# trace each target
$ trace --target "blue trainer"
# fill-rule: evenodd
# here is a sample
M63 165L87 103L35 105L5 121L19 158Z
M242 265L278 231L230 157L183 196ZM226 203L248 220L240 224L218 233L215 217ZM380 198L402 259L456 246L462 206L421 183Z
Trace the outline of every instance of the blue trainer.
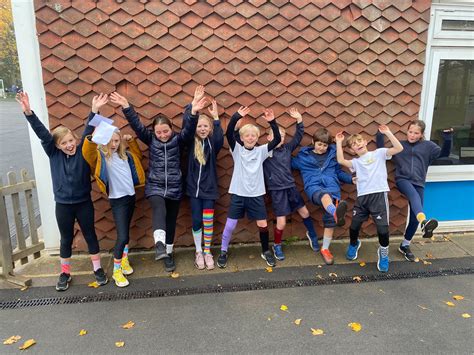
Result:
M377 267L380 272L388 272L389 268L389 258L388 254L384 256L383 256L381 251L381 247L379 247L377 252L378 256Z
M273 250L275 258L280 261L285 259L285 256L282 250L282 248L281 244L276 244L273 246Z
M358 250L359 250L361 245L361 241L359 240L358 240L356 245L354 246L353 247L350 243L349 245L346 254L346 259L351 260L356 260L358 256Z
M306 237L308 238L310 245L311 249L316 252L320 252L318 251L320 250L317 238L314 238L309 235L309 232L306 232Z

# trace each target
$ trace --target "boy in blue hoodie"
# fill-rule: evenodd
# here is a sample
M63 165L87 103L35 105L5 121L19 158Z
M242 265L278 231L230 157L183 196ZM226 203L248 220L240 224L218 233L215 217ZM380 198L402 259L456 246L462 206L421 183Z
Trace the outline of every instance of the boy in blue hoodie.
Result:
M272 206L276 220L276 224L274 228L274 243L273 250L276 259L281 260L285 259L281 244L283 232L286 225L286 216L290 215L296 210L300 215L307 230L306 234L314 251L319 251L319 247L317 237L312 220L299 191L297 190L295 181L291 172L291 163L292 153L299 145L303 137L304 129L302 117L296 108L291 108L289 111L291 117L297 120L296 130L293 139L288 143L284 144L286 132L283 128L279 127L281 138L281 142L273 151L273 155L266 159L263 165L266 185L271 196ZM269 142L273 140L273 134L271 130L267 133Z
M323 242L321 250L321 255L326 264L330 265L334 263L334 259L329 250L335 226L344 226L347 207L347 203L341 199L340 184L343 183L352 184L353 180L351 175L343 171L337 161L336 156L336 147L332 142L332 138L328 131L324 128L319 128L313 135L313 145L302 148L296 157L292 159L291 167L300 171L303 180L305 193L313 204L324 207L325 212L323 218L324 229Z

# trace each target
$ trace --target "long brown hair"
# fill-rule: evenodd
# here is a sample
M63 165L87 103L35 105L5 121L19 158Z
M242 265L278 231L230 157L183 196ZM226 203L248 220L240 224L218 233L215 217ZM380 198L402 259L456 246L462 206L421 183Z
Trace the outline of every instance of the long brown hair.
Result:
M206 163L206 159L204 155L204 142L196 133L194 139L195 139L194 150L194 155L196 159L201 165L205 165ZM209 135L212 135L213 131L213 122L211 118L204 114L200 114L199 116L199 120L203 119L207 120L210 126L210 130Z

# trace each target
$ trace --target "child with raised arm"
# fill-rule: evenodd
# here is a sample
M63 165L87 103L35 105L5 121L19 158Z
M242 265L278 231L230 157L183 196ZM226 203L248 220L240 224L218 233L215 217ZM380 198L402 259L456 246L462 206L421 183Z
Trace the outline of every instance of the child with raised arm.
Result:
M335 227L344 225L347 208L346 202L341 199L341 192L340 187L341 183L352 184L352 176L342 170L336 159L336 147L332 142L332 138L329 132L324 128L320 128L315 131L313 135L312 145L301 149L297 156L293 158L291 164L293 169L299 170L303 180L305 193L314 205L322 206L324 210L323 219L324 230L322 246L320 252L325 264L330 265L334 263L334 258L329 248L331 243ZM317 239L312 238L308 235L309 242L313 250L319 251L319 247Z
M317 245L317 237L311 217L302 197L296 187L296 184L291 171L291 163L292 153L299 145L303 137L304 131L304 127L302 117L296 108L291 108L289 111L291 117L296 119L297 124L294 136L290 142L284 143L286 132L284 128L279 127L279 131L281 136L281 142L272 150L272 156L265 160L263 166L266 185L268 191L270 192L273 210L276 217L276 224L274 228L274 242L273 249L274 255L277 260L284 260L285 256L281 246L283 232L286 225L286 217L297 211L302 218L307 231L308 238L316 241L314 245ZM271 130L268 133L268 140L273 141L273 134Z
M223 131L219 119L216 100L212 100L211 108L208 109L212 119L206 115L200 113L196 129L194 138L190 143L186 184L186 194L190 197L192 221L192 233L196 249L195 258L195 266L201 270L205 268L209 270L214 269L214 260L210 248L213 236L214 214L214 207L215 201L219 196L217 180L217 156L223 145L224 140ZM195 94L198 101L204 94L204 86L199 86L196 90ZM204 235L204 252L202 246L202 241Z
M152 207L152 224L155 247L155 260L164 260L165 271L173 272L176 267L173 256L173 248L176 224L181 199L183 194L182 187L182 175L180 167L180 149L193 138L198 118L198 111L206 105L206 98L202 98L197 102L193 100L191 110L185 110L182 130L178 133L173 131L171 121L166 117L160 114L154 118L151 129L146 128L140 121L137 113L124 97L115 92L110 95L111 102L122 106L124 115L139 139L149 147L149 164L145 187L145 195Z
M395 182L398 189L409 201L410 211L409 221L404 234L404 239L401 243L398 250L409 261L415 261L415 257L410 248L411 241L420 223L424 239L432 237L434 229L439 225L437 219L427 219L423 209L424 188L426 181L426 176L428 168L437 158L444 156L448 156L452 141L452 129L448 129L443 131L444 140L443 149L433 142L424 140L425 123L420 120L414 120L409 123L407 134L407 139L402 141L403 151L399 154L393 157L395 168ZM381 133L377 133L377 147L383 147L384 143L384 138Z
M261 256L269 266L275 266L276 262L269 248L269 236L267 222L267 216L264 199L265 189L263 167L263 162L271 155L271 151L280 143L281 137L271 109L264 110L264 118L271 126L274 138L270 143L260 146L256 146L260 133L259 128L252 124L247 124L239 129L239 136L234 136L237 123L241 118L250 112L250 108L242 106L231 118L226 133L227 138L234 162L234 167L229 192L231 196L231 203L222 237L221 251L217 263L220 268L226 268L228 257L228 247L234 230L239 219L243 218L246 212L248 218L256 221L259 230L262 252Z
M344 140L344 134L341 132L336 135L337 152L337 159L340 164L350 169L356 173L357 197L354 207L352 221L350 228L350 242L346 254L347 260L355 260L358 255L358 251L361 245L359 238L359 233L363 222L365 222L370 214L376 226L379 240L378 257L377 267L380 272L388 272L389 268L389 212L388 197L389 187L387 179L387 175L386 160L403 151L403 147L387 126L381 125L378 130L388 137L393 146L392 148L381 148L374 151L368 151L367 146L367 142L360 134L352 135L348 138L347 143L351 152L359 157L351 160L345 159L342 144Z
M130 135L122 135L118 128L117 128L108 144L99 146L91 140L93 136L87 136L82 147L82 154L90 166L100 191L108 196L111 207L117 234L114 252L113 278L117 287L125 287L130 284L126 276L130 275L134 272L128 260L129 240L129 230L135 207L135 188L145 185L145 176L141 161L142 155L137 143ZM128 144L128 151L125 145L125 140ZM101 102L99 108L106 102Z
M98 284L102 286L108 282L107 276L101 266L98 241L94 226L94 209L91 197L91 187L90 168L81 153L82 146L86 136L92 133L93 128L87 124L80 141L71 130L63 126L57 127L50 133L31 109L28 94L23 92L16 95L16 99L20 104L27 120L35 133L38 137L49 159L53 185L54 196L56 203L55 212L60 234L60 246L61 272L56 287L57 292L67 290L71 281L71 267L72 245L74 237L74 225L77 220L87 244L93 267L95 277ZM102 94L92 98L92 111L89 116L88 121L98 112L98 108L107 101L107 96Z

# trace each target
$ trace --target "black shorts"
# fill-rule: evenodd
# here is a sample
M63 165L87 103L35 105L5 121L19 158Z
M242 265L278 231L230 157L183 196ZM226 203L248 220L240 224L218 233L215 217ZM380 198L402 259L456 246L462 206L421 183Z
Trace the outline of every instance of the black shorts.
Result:
M388 196L388 192L380 192L378 193L374 193L357 197L353 210L353 215L352 219L353 223L361 223L365 222L368 218L370 213L374 222L378 226L389 226L389 213Z
M277 217L283 216L287 216L291 214L301 208L305 206L304 201L301 195L295 187L279 190L271 190L270 193L274 215Z
M244 197L233 194L231 196L231 202L228 214L228 218L235 219L240 219L244 217L247 212L247 218L251 220L267 220L267 214L265 206L264 196L250 197Z

